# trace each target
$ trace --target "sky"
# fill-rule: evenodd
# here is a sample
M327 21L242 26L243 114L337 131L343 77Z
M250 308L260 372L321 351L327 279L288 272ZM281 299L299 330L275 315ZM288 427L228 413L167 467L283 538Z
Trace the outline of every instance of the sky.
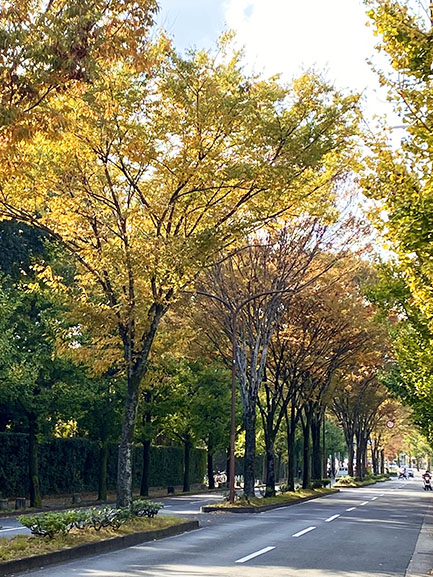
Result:
M224 30L235 30L239 46L244 47L246 61L255 71L268 75L279 73L284 80L289 80L307 69L325 72L326 78L334 83L337 88L363 93L364 107L370 119L376 113L383 114L390 111L385 95L379 87L376 76L367 62L371 57L376 63L383 64L374 48L377 41L371 27L366 26L367 18L362 0L159 0L160 10L158 22L174 39L175 44L181 51L191 47L210 49L214 45L217 38Z

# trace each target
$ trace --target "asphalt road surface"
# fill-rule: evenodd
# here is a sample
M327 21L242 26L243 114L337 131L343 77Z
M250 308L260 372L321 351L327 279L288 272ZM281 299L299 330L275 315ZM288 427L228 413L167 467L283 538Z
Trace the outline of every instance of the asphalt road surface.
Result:
M120 551L27 573L28 577L254 577L377 577L404 576L414 550L426 510L433 498L432 493L423 491L420 478L403 482L396 480L361 489L346 489L338 494L259 514L199 514L200 504L218 499L214 495L170 498L165 500L167 513L198 517L203 528L182 535L133 547ZM431 555L433 567L433 548Z

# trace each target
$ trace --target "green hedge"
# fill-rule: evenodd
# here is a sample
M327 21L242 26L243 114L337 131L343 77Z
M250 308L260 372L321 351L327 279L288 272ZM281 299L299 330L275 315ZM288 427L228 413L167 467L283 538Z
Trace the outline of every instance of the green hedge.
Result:
M97 491L99 452L97 444L87 439L73 438L55 438L40 444L39 455L40 483L42 495L87 491L92 492ZM26 434L16 433L0 433L0 494L5 497L23 496L28 495L28 439ZM158 486L183 485L184 449L177 447L151 447L150 464L150 486ZM191 483L201 483L206 471L206 452L195 448L191 453ZM109 489L115 489L117 473L117 446L113 445L109 449L109 456L107 470L107 484ZM135 488L140 488L143 458L142 448L138 446L134 450L133 471L133 484Z

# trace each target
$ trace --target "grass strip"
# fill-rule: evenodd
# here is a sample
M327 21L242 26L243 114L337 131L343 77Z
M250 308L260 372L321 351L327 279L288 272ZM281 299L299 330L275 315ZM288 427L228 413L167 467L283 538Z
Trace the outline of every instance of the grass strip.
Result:
M118 529L107 528L96 531L90 528L82 530L74 530L66 535L58 535L51 539L44 537L22 535L18 535L10 539L6 538L0 538L0 562L15 560L72 548L81 545L98 542L115 537L125 536L129 534L167 528L185 522L185 519L169 516L163 516L152 518L134 518L123 525Z
M274 505L283 504L304 498L331 494L335 492L331 489L323 488L317 489L301 489L291 492L291 491L282 493L273 497L256 497L249 499L242 498L236 499L234 503L226 502L213 505L215 507L223 509L226 508L260 507L270 505Z
M362 480L354 478L349 476L341 477L334 485L334 487L346 487L353 488L366 486L374 484L380 482L388 481L389 477L386 475L379 475L375 476L369 476Z

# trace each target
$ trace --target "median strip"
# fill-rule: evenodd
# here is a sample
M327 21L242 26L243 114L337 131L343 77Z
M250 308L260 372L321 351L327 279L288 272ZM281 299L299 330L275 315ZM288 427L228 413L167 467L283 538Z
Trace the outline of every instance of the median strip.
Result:
M235 561L235 563L244 563L258 556L268 552L276 548L274 547L276 546L270 546L265 548L264 548L249 555Z
M14 575L21 572L70 561L89 556L99 555L163 538L172 537L187 531L191 531L199 528L199 522L196 520L186 520L184 521L176 519L175 524L167 526L163 528L156 528L151 530L128 533L122 535L85 543L67 548L34 555L26 556L24 551L21 552L22 557L7 561L0 562L0 577ZM28 537L27 539L36 541L36 537ZM163 517L162 520L166 521L167 517ZM101 533L105 530L101 529Z
M213 512L236 513L259 513L304 502L338 493L339 489L308 489L294 492L290 492L282 493L274 497L268 497L260 498L256 497L249 499L244 498L238 499L233 503L226 502L212 505L206 505L201 507L201 512L206 513Z
M299 537L317 528L314 526L312 526L307 528L292 535L292 537Z

